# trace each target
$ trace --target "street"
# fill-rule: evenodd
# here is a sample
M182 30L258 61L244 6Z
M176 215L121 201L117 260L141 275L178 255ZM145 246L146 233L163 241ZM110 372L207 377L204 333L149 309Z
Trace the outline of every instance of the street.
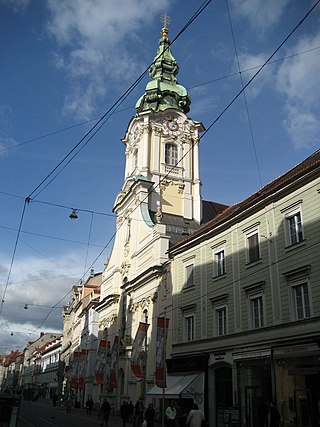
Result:
M18 427L80 427L99 426L100 422L97 411L92 411L92 415L87 415L84 409L77 408L72 410L71 414L66 412L64 407L53 407L51 401L48 402L44 400L34 402L26 400L22 400L19 413ZM120 417L111 415L109 422L109 427L120 427L122 424Z

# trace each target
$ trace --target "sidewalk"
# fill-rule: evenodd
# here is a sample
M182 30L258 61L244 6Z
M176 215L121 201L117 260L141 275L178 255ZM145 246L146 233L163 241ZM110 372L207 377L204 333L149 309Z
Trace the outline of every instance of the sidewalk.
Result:
M87 415L85 408L72 408L71 413L65 413L69 416L81 419L86 421L90 425L97 425L97 426L101 425L101 421L98 415L97 410L92 410L92 413ZM36 405L46 407L50 406L53 410L62 411L66 412L66 407L58 405L54 408L52 406L52 402L44 399L41 399L33 403ZM115 415L111 414L109 420L108 427L122 427L123 425L120 416ZM161 423L155 422L155 427L161 427ZM126 427L132 427L132 423L126 423Z

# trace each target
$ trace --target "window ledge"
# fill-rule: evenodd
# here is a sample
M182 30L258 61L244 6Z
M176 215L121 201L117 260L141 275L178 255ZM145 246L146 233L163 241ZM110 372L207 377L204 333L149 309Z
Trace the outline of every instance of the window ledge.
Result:
M213 276L212 279L214 281L216 281L224 278L228 275L225 273L217 276Z
M246 269L262 263L262 258L259 259L259 260L251 262L246 264L245 267Z
M192 286L185 287L183 288L183 292L187 292L192 290L195 289L195 285L190 285Z
M289 245L285 247L285 252L289 252L298 248L300 248L306 245L306 241L304 240L301 241L301 242L294 244Z

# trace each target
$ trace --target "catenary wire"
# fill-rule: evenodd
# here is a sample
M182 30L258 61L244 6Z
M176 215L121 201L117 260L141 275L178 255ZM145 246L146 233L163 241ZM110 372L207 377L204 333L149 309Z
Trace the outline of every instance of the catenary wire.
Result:
M259 179L261 189L263 187L261 174L259 162L256 147L254 135L253 131L251 118L248 105L245 89L243 92L243 97L245 105L248 123L251 139L253 150L255 160ZM240 78L241 85L242 89L244 86L239 59L238 51L232 22L231 16L228 3L228 0L225 0L228 16L230 27L236 58L239 78Z
M34 138L29 139L20 143L4 148L0 149L0 154L7 151L18 147L24 145L43 139L55 134L64 132L70 129L82 126L85 124L93 122L98 120L102 116L91 119L62 128L58 130L47 133ZM214 78L214 79L195 85L187 87L188 91L217 82L223 80L233 77L238 76L239 72L235 72L230 74ZM269 62L267 65L273 64L293 58L297 56L312 52L320 48L320 46L301 51ZM244 69L240 71L243 74L254 70L260 68L261 64L256 66ZM132 106L120 109L119 109L111 113L111 115L119 113L124 111L131 110L135 106Z
M0 308L0 316L1 314L10 278L20 234L25 212L26 207L30 202L33 199L39 195L41 191L48 186L79 152L83 148L86 146L93 137L101 128L108 119L109 114L113 109L117 109L120 104L125 100L147 73L150 67L154 61L150 65L135 81L112 105L102 117L97 122L63 158L47 175L29 194L25 199L22 213L19 225L14 249L6 282ZM168 49L172 43L178 39L183 33L206 8L213 0L205 0L202 4L175 37L167 48ZM57 169L62 165L60 172ZM80 147L83 141L85 143ZM56 175L52 175L57 171ZM80 148L76 151L79 146ZM48 314L49 317L50 312Z
M314 5L300 21L289 34L273 53L258 70L253 76L231 101L229 103L211 124L205 132L201 137L202 137L207 134L214 125L230 107L235 101L249 85L254 79L262 70L266 65L275 55L285 43L297 29L305 20L320 2L320 0L318 0ZM179 164L181 160L180 158L180 161L176 164ZM112 239L115 238L113 234Z

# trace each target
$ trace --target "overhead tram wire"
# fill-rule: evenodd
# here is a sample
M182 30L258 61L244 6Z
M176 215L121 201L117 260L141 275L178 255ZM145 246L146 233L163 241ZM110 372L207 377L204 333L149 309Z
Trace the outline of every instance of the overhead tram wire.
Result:
M64 132L70 129L82 126L86 124L97 120L102 116L82 122L54 131L27 140L8 147L0 149L0 154L2 153L39 140L44 139L52 135ZM217 82L223 80L233 77L237 76L240 72L235 72L230 74L218 77L208 81L187 87L188 91ZM320 49L320 46L316 46L318 47L311 48L271 61L267 65L273 64L302 55ZM119 109L109 114L111 115L119 113L125 111L130 110L135 107L131 106L119 110ZM261 64L253 67L247 68L240 71L243 74L252 70L260 68ZM6 194L3 191L2 194Z
M274 52L247 83L242 89L229 103L219 115L211 124L209 127L201 137L202 138L206 134L223 115L230 107L241 94L242 93L269 62L290 37L304 21L310 14L318 4L319 4L320 0L318 0L305 16L300 21L294 28L290 33ZM36 330L40 328L45 321L51 313L50 311L41 324ZM114 233L108 243L113 239L116 233ZM98 259L103 251L102 251L96 259ZM176 163L179 164L182 159L181 159ZM153 187L151 191L155 190ZM67 295L71 292L70 290ZM146 198L150 195L148 194Z
M212 128L220 119L225 113L244 91L260 73L264 68L276 54L280 49L294 33L307 18L318 5L320 2L320 0L317 1L298 23L284 40L280 44L263 64L259 67L258 71L254 74L246 84L234 97L221 112L213 121L206 130L200 137L202 139ZM87 270L87 273L104 251L109 244L114 238L116 234L118 229L123 225L121 224L118 228L113 234L104 248L91 264L91 265ZM160 181L158 185L152 186L145 198L143 199L135 209L137 209L149 196L152 191L160 185L163 180L167 178L170 173L170 170ZM190 151L192 147L191 147L172 168L176 167L182 160Z
M289 38L304 21L319 3L320 1L320 0L318 0L314 5L304 17L296 26L274 52L268 59L259 69L254 75L247 83L244 87L233 99L225 108L219 115L211 124L205 133L200 137L203 137L214 125L222 116L235 101L238 98L245 88L249 86L249 85L265 66L274 56L285 43ZM44 322L48 317L50 313L50 311L42 323L38 328L40 328ZM178 164L182 160L180 159L181 160L176 163ZM112 240L114 236L109 240L110 241ZM67 295L70 293L69 291Z
M19 240L23 221L25 213L27 203L25 199L24 203L23 208L20 219L17 235L15 241L13 252L7 277L1 301L0 310L0 316L1 316L5 299L6 294L13 266Z
M246 111L248 122L250 133L253 149L255 161L256 163L258 175L260 183L260 188L262 188L263 187L261 174L256 147L254 135L252 125L251 118L248 106L246 94L245 90L243 90L243 95ZM232 23L230 11L229 9L228 0L225 0L226 4L231 32L234 48L237 62L238 72L238 73L240 80L242 89L244 86L241 70L239 59L238 51L235 39L235 37Z
M23 210L20 221L17 235L14 249L3 295L0 308L0 316L1 314L8 285L11 275L12 268L14 261L25 212L26 206L46 188L60 173L71 161L88 143L92 138L101 128L107 120L110 112L118 107L125 100L146 74L154 61L147 67L147 68L112 105L107 111L97 122L63 158L51 171L29 194L25 199ZM169 48L186 30L194 21L206 8L213 0L205 0L197 10L172 41L168 47ZM52 176L58 169L70 156L93 131L95 131L84 144L68 162L58 171L56 175ZM51 181L47 182L51 176ZM159 57L163 54L162 52Z
M154 60L115 102L111 106L102 116L97 122L63 158L32 191L27 197L27 200L37 197L64 169L73 159L91 140L102 127L110 117L110 113L117 109L144 77L148 72ZM213 0L205 0L203 3L178 33L171 42L168 48L179 38L194 21L206 8ZM69 158L79 146L79 150L69 159ZM60 170L58 171L60 166L62 166ZM57 170L57 174L53 175ZM67 164L63 165L65 161ZM84 142L84 145L80 145ZM162 52L159 57L163 54Z
M233 104L245 90L260 73L270 61L283 46L294 33L320 3L320 0L317 0L315 4L311 8L291 31L288 35L280 44L275 50L261 66L257 71L248 81L232 100L228 104L216 118L209 126L206 130L200 137L202 139L220 119L224 114Z

